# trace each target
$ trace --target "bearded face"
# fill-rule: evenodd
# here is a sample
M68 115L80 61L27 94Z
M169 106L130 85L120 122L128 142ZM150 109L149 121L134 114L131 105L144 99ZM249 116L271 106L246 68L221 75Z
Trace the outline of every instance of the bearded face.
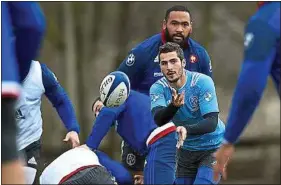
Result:
M190 35L192 31L192 26L189 13L188 12L180 11L174 11L170 12L169 16L166 21L165 20L163 24L163 28L165 31L166 37L168 42L174 42L180 45L181 46L183 46L186 39L189 38Z

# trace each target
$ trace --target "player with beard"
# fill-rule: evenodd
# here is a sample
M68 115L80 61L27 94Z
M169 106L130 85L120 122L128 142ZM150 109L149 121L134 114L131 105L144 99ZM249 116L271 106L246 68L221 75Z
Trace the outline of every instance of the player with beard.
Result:
M159 64L164 77L154 83L150 89L151 105L152 113L158 126L171 121L177 126L184 126L187 131L187 137L182 146L179 150L177 156L176 184L216 184L219 182L213 180L213 173L212 164L216 161L212 155L220 145L222 141L225 128L224 123L218 118L219 111L217 99L213 80L209 76L195 72L192 72L184 69L186 64L184 57L183 51L178 44L169 42L160 47L159 56ZM184 102L183 106L176 106L171 103L176 95L183 96Z
M117 70L121 71L127 74L130 80L132 89L139 92L149 95L149 90L152 84L162 77L163 77L158 64L159 59L158 57L159 47L168 41L178 43L183 49L186 62L185 69L202 73L212 77L212 70L210 57L204 47L189 37L191 36L192 30L192 17L190 12L185 6L173 6L167 10L163 23L161 33L156 34L142 42L132 49L125 60L121 64ZM144 161L145 157L140 156L130 148L124 141L122 144L122 162L127 168L136 173L140 173L143 171Z

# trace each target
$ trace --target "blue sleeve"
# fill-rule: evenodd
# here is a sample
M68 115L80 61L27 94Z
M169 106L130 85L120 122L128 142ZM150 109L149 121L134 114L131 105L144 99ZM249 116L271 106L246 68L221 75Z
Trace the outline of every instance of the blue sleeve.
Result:
M78 134L80 130L75 114L75 111L71 102L67 94L63 88L58 81L56 77L52 71L44 64L42 64L41 63L43 84L45 89L45 94L46 96L56 109L61 119L68 131L76 131Z
M212 81L211 77L205 75L201 75L199 78L198 82L197 82L200 87L199 98L199 105L201 113L203 116L209 113L214 112L219 112L218 104L217 99L216 92L213 80Z
M128 56L126 58L120 65L117 70L126 73L130 80L131 87L133 90L137 90L139 83L139 81L141 81L143 73L143 71L145 63L144 64L145 60L144 59L145 55L142 55L142 53L141 49L137 48L133 49L132 49Z
M19 78L17 62L17 58L15 55L15 44L14 39L13 28L9 11L8 2L5 2L1 1L1 45L2 43L1 52L1 63L2 71L1 69L2 77L2 81L8 81L19 82ZM2 82L2 92L2 94L5 87L4 86Z
M100 164L103 166L115 177L118 184L133 184L133 179L131 174L130 173L121 163L114 160L110 158L109 157L108 155L98 150L95 151L95 152L98 157Z
M268 76L270 73L272 64L274 60L276 53L276 49L275 47L277 36L273 29L267 23L259 20L254 20L249 23L246 29L244 44L244 59L236 88L234 94L232 101L232 105L230 111L227 123L226 131L224 136L226 141L231 143L235 143L238 139L249 121L255 110L262 96L264 89L266 86Z
M12 23L14 27L14 34L16 38L15 41L16 54L20 71L20 77L22 81L28 73L30 67L31 61L36 58L39 51L41 41L44 35L46 25L45 24L45 19L40 7L38 3L34 2L23 2L19 1L15 2L9 1L9 7Z
M200 51L201 55L201 59L200 63L201 67L200 65L201 73L202 73L206 75L211 77L212 79L212 68L211 61L210 57L207 52L203 47L201 53Z
M160 84L157 83L159 82L155 83L151 86L150 91L151 108L151 110L156 107L167 107L167 105L164 94L164 87Z
M113 108L109 108L105 107L103 108L102 108L99 114L96 119L94 124L90 135L87 139L86 144L89 148L94 149L98 149L99 146L102 140L107 133L115 122L117 118L117 115L115 111L113 111Z

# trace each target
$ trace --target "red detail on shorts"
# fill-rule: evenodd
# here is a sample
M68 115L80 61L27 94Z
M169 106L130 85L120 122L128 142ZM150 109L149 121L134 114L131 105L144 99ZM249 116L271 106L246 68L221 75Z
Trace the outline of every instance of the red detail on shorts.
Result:
M95 167L99 165L89 165L87 166L83 166L70 173L62 178L59 183L60 184L64 183L66 181L73 176L78 173L78 172L91 167Z
M150 145L157 141L159 139L169 134L170 133L175 131L176 130L176 126L171 126L173 127L170 127L164 130L156 135L150 140L148 144Z

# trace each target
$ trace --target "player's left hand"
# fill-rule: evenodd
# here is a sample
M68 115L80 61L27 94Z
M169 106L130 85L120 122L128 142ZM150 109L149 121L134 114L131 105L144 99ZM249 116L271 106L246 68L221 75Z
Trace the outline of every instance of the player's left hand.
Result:
M77 132L73 131L71 131L67 133L65 139L62 141L66 142L70 142L72 146L72 148L74 148L80 145L80 142Z
M183 144L183 143L187 136L187 132L186 128L182 126L178 126L176 130L176 133L177 131L179 137L176 147L179 149Z
M225 143L227 144L222 144L222 145L214 154L215 159L216 157L216 162L213 166L214 172L214 180L217 181L219 180L221 174L224 180L228 179L227 178L227 175L226 170L228 163L229 159L231 158L233 154L235 149L233 144Z

